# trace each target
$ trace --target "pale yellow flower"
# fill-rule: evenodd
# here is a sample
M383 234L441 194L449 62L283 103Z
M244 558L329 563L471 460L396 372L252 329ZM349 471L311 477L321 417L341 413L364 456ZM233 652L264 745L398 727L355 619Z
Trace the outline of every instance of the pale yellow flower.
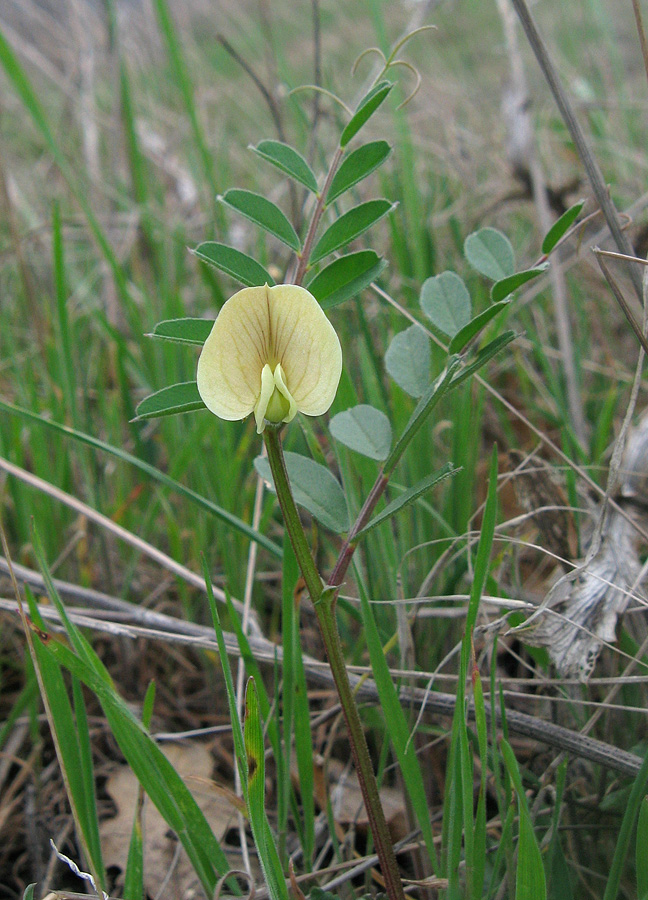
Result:
M266 423L290 422L298 412L313 416L321 415L331 407L339 382L342 365L342 355L338 336L316 300L305 288L294 285L265 286L242 289L224 304L205 343L198 362L197 383L200 396L209 410L224 420L240 420L254 412L258 434L263 432Z

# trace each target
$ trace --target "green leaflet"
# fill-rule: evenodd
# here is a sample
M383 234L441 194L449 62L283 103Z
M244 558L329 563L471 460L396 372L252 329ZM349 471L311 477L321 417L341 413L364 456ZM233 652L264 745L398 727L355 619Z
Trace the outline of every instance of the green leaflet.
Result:
M135 421L150 418L166 416L193 411L199 409L205 408L205 404L199 394L196 381L191 381L168 386L148 396L138 404L136 411L137 415Z

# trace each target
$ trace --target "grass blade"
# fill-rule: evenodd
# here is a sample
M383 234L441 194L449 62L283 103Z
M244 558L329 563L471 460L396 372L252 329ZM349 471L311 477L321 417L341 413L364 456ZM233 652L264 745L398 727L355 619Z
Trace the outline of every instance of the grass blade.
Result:
M133 303L124 273L103 230L100 226L86 198L84 191L77 187L71 170L51 131L46 115L28 78L4 35L0 31L0 62L21 100L23 105L34 122L75 199L82 210L95 239L112 272L117 289L128 310L132 310Z
M610 871L602 900L616 900L619 892L622 873L629 847L632 833L648 784L648 754L646 754L639 773L634 781L621 824Z
M280 863L279 856L270 829L265 810L265 763L263 733L259 711L258 699L254 679L249 678L246 692L246 710L244 726L244 739L247 762L248 806L251 826L261 866L264 873L271 900L289 900L286 882Z
M63 779L74 820L79 841L96 884L103 889L107 886L99 847L99 856L95 855L97 844L92 835L93 828L89 821L89 803L94 806L94 784L92 788L92 802L86 794L88 779L82 765L82 758L77 727L60 666L45 649L44 641L50 638L40 617L35 599L30 589L26 585L25 594L29 605L34 631L33 646L34 654L33 663L39 675L41 691Z
M636 846L637 896L639 900L645 900L648 896L648 854L646 854L646 847L648 847L648 798L644 797L641 803L637 827Z
M53 421L0 399L0 408L24 419L31 421L116 457L134 466L173 491L186 497L197 505L228 524L262 546L276 557L281 558L282 548L235 516L197 493L186 487L157 468L127 452L77 430Z
M518 845L518 857L516 879L516 900L546 900L546 885L545 876L541 853L535 836L527 801L517 763L512 749L507 740L503 739L501 743L501 752L512 782L517 797L520 822Z
M204 888L211 895L219 877L228 871L229 863L198 805L181 778L111 685L98 675L96 669L62 643L43 631L38 636L44 652L82 681L96 694L115 738L129 765L166 822L177 834ZM88 644L87 650L92 653Z
M205 178L210 195L215 198L218 191L213 169L213 159L200 123L195 103L195 99L197 95L191 80L172 18L166 0L153 0L153 2L159 25L166 43L175 79L180 91L191 127L195 143L201 159Z
M410 730L404 713L385 658L374 616L361 578L357 572L360 595L362 619L370 657L372 671L380 699L388 734L399 762L409 798L424 840L429 858L434 872L438 872L439 865L434 845L434 840L427 803L425 787L414 743L410 736Z

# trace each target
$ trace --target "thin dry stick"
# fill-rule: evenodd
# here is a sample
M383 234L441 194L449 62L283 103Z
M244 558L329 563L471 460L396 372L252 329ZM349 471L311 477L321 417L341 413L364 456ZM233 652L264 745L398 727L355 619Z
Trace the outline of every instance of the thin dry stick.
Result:
M625 316L640 344L644 351L648 353L648 340L646 336L643 332L623 294L612 274L609 268L604 261L603 256L603 252L598 248L594 248L595 255L600 268L618 304Z
M542 70L560 112L573 140L584 167L597 201L604 215L610 231L619 250L630 256L635 256L632 247L622 228L618 212L611 199L599 165L592 152L573 110L545 44L530 13L526 0L511 0L519 18L533 52ZM630 274L639 302L643 302L642 280L637 265L630 265Z
M0 458L0 469L52 497L87 518L136 549L193 586L206 591L203 577L193 572L158 549L81 501L57 487L1 457ZM249 616L250 628L256 636L261 635L261 631L255 616L252 612ZM218 588L213 587L214 595L221 602L225 602L225 593ZM232 601L242 615L243 608L239 600Z
M643 343L639 350L635 379L632 389L631 396L618 440L615 446L610 466L610 471L607 490L608 495L617 479L621 464L626 435L629 429L634 412L641 383L645 356ZM645 336L648 326L648 268L645 267L643 281L644 292L643 315L643 333ZM630 673L643 653L648 641L648 637L639 652L636 659L630 661L622 674L626 675ZM587 734L594 726L602 714L602 709L594 713L582 731ZM606 697L606 702L610 702L621 688L620 683L611 688Z
M504 407L513 419L517 419L524 427L532 432L551 452L574 472L593 493L600 497L605 497L605 491L594 480L586 470L572 459L495 388L486 381L480 375L474 374L474 380L498 402ZM378 296L390 304L412 323L421 327L430 338L440 347L447 352L447 346L421 322L377 284L372 283L371 287ZM614 499L610 497L610 505L625 519L633 524L639 534L648 541L648 534ZM477 516L483 507L483 503L473 517Z
M507 726L510 732L524 736L599 764L626 775L636 776L643 762L641 757L576 732L510 708L507 712ZM212 629L203 627L204 636L187 635L115 622L100 621L78 611L69 611L70 619L80 627L117 636L150 639L218 652ZM403 688L400 692L400 701L407 710L413 702L416 708L425 703L425 719L436 716L453 717L456 701L456 695L435 691L429 692L424 688ZM350 681L359 701L377 704L381 701L375 684L371 679L349 672ZM304 664L309 679L331 690L333 683L332 675L327 664L305 656ZM282 648L267 642L268 649L264 650L258 642L252 642L252 650L256 659L271 665L282 660ZM43 618L61 627L56 609L46 604L39 607ZM225 632L225 638L228 655L238 656L240 652L235 635ZM17 612L16 601L0 599L0 609ZM487 703L486 716L491 717L491 705ZM328 715L336 715L339 708L328 710ZM496 705L495 716L500 723L500 711ZM474 709L470 706L469 715L474 717ZM178 621L179 631L184 623ZM411 673L418 677L423 673Z
M635 20L643 58L646 74L648 80L648 44L643 23L641 11L638 0L632 0L633 11L635 16Z
M548 233L553 221L549 204L546 180L536 150L531 119L528 109L528 93L524 65L517 38L513 9L509 0L497 0L509 54L510 72L509 99L511 107L507 122L510 128L527 136L521 147L519 138L512 141L520 156L519 164L526 166L530 174L534 201L542 234ZM570 419L576 436L582 447L586 446L588 430L579 389L574 356L574 347L568 310L566 284L560 249L554 251L549 272L552 289L556 333L564 370Z
M268 108L274 123L278 136L281 141L285 141L285 134L284 132L281 111L275 99L270 91L248 62L243 58L223 34L218 34L216 38L226 51L239 65L246 73L255 85L261 94Z

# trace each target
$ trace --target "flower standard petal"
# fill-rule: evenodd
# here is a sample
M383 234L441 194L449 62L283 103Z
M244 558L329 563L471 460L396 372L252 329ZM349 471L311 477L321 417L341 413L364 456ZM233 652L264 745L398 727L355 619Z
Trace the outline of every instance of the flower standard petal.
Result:
M258 434L264 430L266 420L275 424L292 421L298 411L310 415L320 415L329 408L334 398L341 374L342 354L337 335L315 298L302 287L292 285L266 286L242 289L224 304L205 344L198 363L198 390L207 407L220 418L231 420L242 419L254 411Z
M320 415L327 411L333 401L338 386L342 368L342 355L340 343L335 331L316 299L304 288L293 285L278 285L268 289L270 300L270 318L275 352L282 367L286 386L299 411L308 415Z
M228 420L243 419L253 411L261 393L261 371L268 360L269 322L269 311L265 286L242 289L223 305L210 334L205 343L198 362L197 385L201 397L210 411L221 418Z

